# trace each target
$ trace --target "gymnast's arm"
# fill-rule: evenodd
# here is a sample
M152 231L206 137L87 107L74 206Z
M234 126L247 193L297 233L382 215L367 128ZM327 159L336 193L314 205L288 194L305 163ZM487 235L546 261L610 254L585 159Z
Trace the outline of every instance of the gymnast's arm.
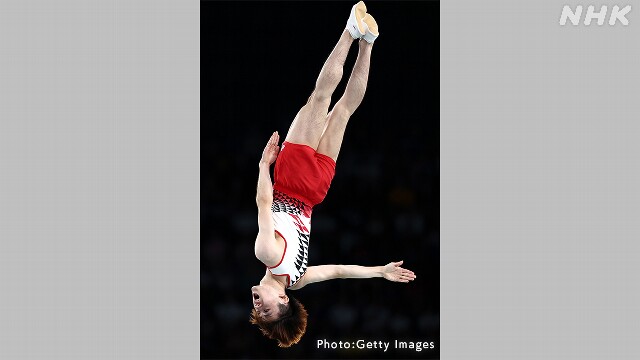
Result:
M382 277L390 281L408 283L416 278L415 274L411 271L400 267L404 261L392 262L384 266L377 266L341 265L328 265L312 266L308 268L305 274L291 289L296 290L301 288L308 284L335 279L362 278L367 278Z
M264 150L259 165L259 172L256 197L256 202L258 210L258 234L256 238L255 247L254 251L257 258L268 266L277 263L280 255L277 250L271 206L273 201L273 189L269 171L271 164L275 161L278 152L278 148L277 144L279 139L277 132L274 132Z

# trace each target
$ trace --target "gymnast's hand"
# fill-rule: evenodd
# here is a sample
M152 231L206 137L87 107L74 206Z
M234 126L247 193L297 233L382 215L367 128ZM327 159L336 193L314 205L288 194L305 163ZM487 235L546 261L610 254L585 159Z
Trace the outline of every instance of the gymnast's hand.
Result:
M277 131L273 133L264 149L261 157L260 164L265 164L269 166L274 163L278 155L279 151L279 145L278 147L279 139L279 135Z
M403 264L403 260L398 262L392 262L386 265L382 269L382 276L389 281L400 282L408 283L409 281L413 281L416 277L414 273L407 269L401 267L399 266Z

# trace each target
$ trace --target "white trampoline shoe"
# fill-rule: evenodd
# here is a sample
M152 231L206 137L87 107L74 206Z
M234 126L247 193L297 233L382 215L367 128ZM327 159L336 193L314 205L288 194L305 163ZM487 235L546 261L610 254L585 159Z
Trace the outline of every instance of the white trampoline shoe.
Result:
M346 28L354 39L359 39L363 37L366 33L366 26L362 20L366 14L366 7L363 1L360 1L352 7L351 12L349 18L347 22Z
M362 37L363 39L369 43L373 43L375 40L379 35L378 28L377 24L375 20L371 15L367 13L364 17L363 20L367 28L365 31L365 33Z

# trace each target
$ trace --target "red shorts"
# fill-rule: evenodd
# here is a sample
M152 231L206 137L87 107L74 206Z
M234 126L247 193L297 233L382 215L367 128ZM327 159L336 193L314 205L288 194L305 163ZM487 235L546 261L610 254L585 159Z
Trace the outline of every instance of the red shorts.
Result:
M275 164L274 175L274 189L300 200L312 207L322 202L326 196L332 180L335 174L335 168L336 164L334 160L326 155L318 153L311 147L306 145L291 143L285 141L280 152Z

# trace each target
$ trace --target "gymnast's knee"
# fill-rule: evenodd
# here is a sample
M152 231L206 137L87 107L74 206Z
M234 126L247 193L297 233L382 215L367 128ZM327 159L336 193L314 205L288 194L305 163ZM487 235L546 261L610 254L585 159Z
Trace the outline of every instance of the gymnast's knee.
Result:
M313 104L326 105L326 107L328 107L330 103L331 99L331 93L329 92L323 91L316 88L309 97L307 101L307 105Z

